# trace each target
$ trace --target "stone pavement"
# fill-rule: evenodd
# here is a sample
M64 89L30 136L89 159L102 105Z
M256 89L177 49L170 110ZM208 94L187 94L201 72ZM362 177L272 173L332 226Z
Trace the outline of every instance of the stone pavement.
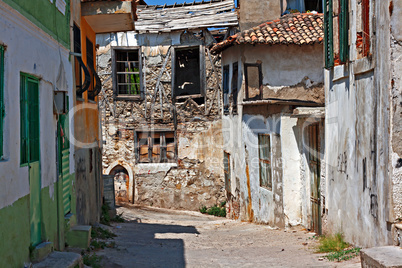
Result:
M116 244L116 248L108 248L95 253L103 258L103 267L361 267L359 257L349 261L340 263L323 260L320 254L314 254L314 248L317 243L312 234L300 227L285 230L273 229L268 226L234 221L201 214L197 212L181 211L176 211L146 207L131 206L118 208L118 213L122 213L127 222L113 224L110 230L118 235L114 240Z

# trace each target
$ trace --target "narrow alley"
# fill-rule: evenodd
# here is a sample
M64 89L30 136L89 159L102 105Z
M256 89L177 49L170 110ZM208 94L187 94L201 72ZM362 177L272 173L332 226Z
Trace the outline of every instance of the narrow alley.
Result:
M360 258L355 258L351 260L338 263L321 258L322 254L315 253L318 242L313 238L314 234L299 226L285 229L274 229L268 226L236 221L202 214L198 212L188 211L180 211L132 205L125 207L118 208L118 213L122 213L125 223L113 223L109 229L118 236L113 239L116 245L112 248L106 248L94 253L101 257L103 267L259 267L361 267Z

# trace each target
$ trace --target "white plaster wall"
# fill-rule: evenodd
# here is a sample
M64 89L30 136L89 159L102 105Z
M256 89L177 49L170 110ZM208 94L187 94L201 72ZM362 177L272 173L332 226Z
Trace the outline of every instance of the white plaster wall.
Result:
M353 61L349 66L337 66L330 72L326 73L326 161L326 178L327 192L326 205L328 209L327 226L329 232L343 232L347 241L359 246L368 247L390 244L392 240L388 223L392 222L392 208L390 202L391 198L390 194L391 182L389 170L392 163L389 151L390 141L389 135L390 127L390 64L390 36L389 1L371 1L371 11L376 19L377 30L372 43L373 60L365 58ZM350 55L353 60L357 54L355 48L356 15L351 11L351 30L352 42ZM353 0L350 5L352 11L356 9L357 2ZM362 163L366 159L367 167ZM376 207L371 205L377 203Z
M291 118L288 116L281 116L281 142L282 154L283 176L283 192L284 212L286 216L286 222L292 226L301 224L302 210L301 212L302 204L302 195L301 193L302 189L300 169L301 169L301 156L298 145L298 138L301 137L297 124L298 118Z
M262 61L263 84L275 87L288 86L292 86L301 82L306 76L310 79L312 83L323 83L323 46L318 44L310 46L302 46L290 45L286 46L278 45L271 46L265 45L255 45L257 46L243 45L240 46L243 63L255 63L258 61Z
M20 167L20 107L19 102L20 96L20 71L40 78L39 92L40 100L40 126L41 174L42 188L49 186L50 195L53 196L53 186L57 178L56 169L56 119L53 113L53 93L61 63L65 71L64 75L68 85L63 90L69 89L70 103L73 104L72 95L72 68L69 62L68 50L62 47L52 38L2 2L0 2L0 43L6 45L5 58L5 81L4 90L6 115L4 121L5 125L4 132L4 159L0 161L0 181L2 185L0 189L0 208L13 204L16 200L30 193L29 192L28 167Z

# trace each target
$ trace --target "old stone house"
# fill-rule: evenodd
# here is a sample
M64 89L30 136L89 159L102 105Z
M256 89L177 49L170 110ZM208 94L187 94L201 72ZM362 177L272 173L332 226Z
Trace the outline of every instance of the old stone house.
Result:
M223 122L226 190L228 201L228 213L231 218L256 222L281 227L301 224L320 233L321 229L321 210L324 200L324 192L321 186L324 179L320 171L323 165L324 141L324 106L325 102L323 68L323 14L299 13L282 16L276 20L266 22L231 36L226 40L212 47L212 53L222 53L223 104L224 108Z
M217 36L212 35L208 28L237 26L238 23L232 0L164 6L137 6L136 11L135 31L129 31L96 35L99 46L97 57L98 70L103 84L100 105L102 110L103 160L103 174L115 175L116 201L168 208L197 210L203 205L212 206L225 200L223 172L222 137L220 55L212 56L209 48L216 42Z
M325 1L325 47L326 139L327 143L326 154L326 176L327 200L325 208L327 212L327 227L329 232L342 232L348 241L362 247L368 247L400 243L400 231L398 227L402 216L401 145L401 60L402 46L401 21L402 1L381 1L364 0L360 1Z

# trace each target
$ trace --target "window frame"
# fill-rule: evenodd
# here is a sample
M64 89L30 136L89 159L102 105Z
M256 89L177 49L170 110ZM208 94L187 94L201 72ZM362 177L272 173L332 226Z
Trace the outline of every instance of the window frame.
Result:
M5 49L4 46L0 45L0 160L3 158L4 154L4 149L3 145L4 141L4 124L5 112L4 91L4 71L5 73L4 64L4 53Z
M176 46L172 46L171 61L171 87L172 93L171 95L173 100L187 98L197 98L206 97L206 77L205 54L205 45L178 45ZM177 71L176 68L176 51L186 49L194 49L199 48L199 57L200 79L200 94L190 95L177 96L175 91L176 85L175 76Z
M124 100L141 100L145 99L145 93L143 73L143 66L142 51L141 46L112 46L111 48L112 62L112 68L113 90L113 94L115 99ZM119 94L118 86L117 73L117 65L116 67L117 62L116 57L117 57L117 53L121 51L130 52L130 51L134 51L137 50L138 52L139 71L140 81L140 94L131 95L127 94Z
M263 82L262 67L262 63L244 63L245 84L245 99L243 100L250 100L259 99L259 100L263 99ZM259 96L252 99L250 99L249 95L249 91L248 84L249 86L248 75L248 68L251 67L256 67L258 68L259 82L259 89L260 93Z
M362 23L362 33L363 41L362 56L365 57L369 56L370 52L371 41L370 26L370 1L368 0L362 0L362 17L361 15Z
M271 138L271 134L263 133L259 133L258 136L258 148L259 170L259 186L265 189L272 191L273 182L272 169L272 153ZM265 173L268 177L266 180L267 184L264 183L263 174L262 170L264 165L267 165L267 169ZM265 154L268 155L268 159L265 159L263 155L262 156L261 151L265 149L268 148L268 154L266 151ZM262 137L267 137L268 144L266 145L262 145ZM263 146L265 147L260 147Z
M138 130L134 131L134 151L136 163L141 164L154 164L173 163L177 163L178 158L176 132L170 129L165 129L167 130L161 129L163 130ZM140 133L145 133L147 138L148 154L148 162L140 161L140 152L139 137ZM174 158L169 160L167 157L167 150L166 133L173 133L174 141ZM160 135L160 140L159 144L160 148L160 157L158 162L154 161L152 154L154 143L154 139L152 136L156 133Z

